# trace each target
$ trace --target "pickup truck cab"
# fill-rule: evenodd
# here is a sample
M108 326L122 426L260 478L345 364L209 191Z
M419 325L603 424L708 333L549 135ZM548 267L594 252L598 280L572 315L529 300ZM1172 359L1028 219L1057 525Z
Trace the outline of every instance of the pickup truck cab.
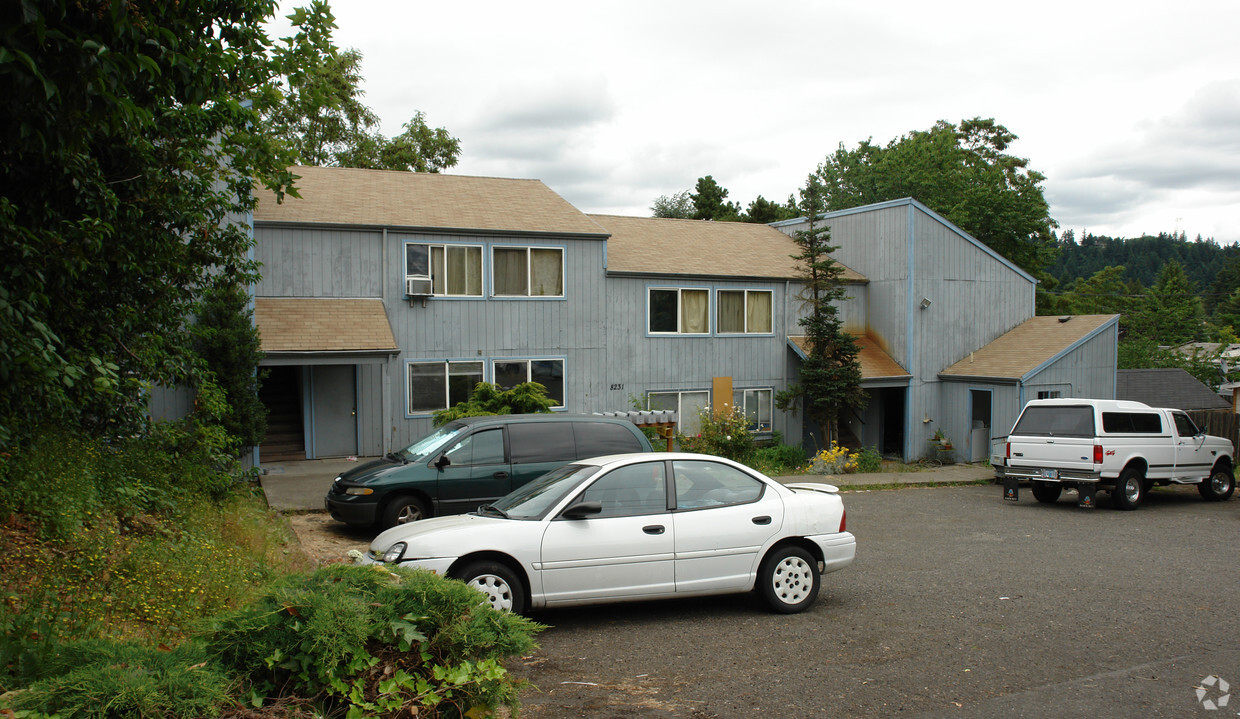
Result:
M1018 482L1029 481L1037 501L1055 503L1066 485L1078 489L1081 506L1093 506L1095 491L1100 487L1110 491L1113 506L1125 510L1136 509L1154 484L1195 484L1205 500L1224 501L1234 492L1233 445L1228 439L1206 435L1183 410L1150 407L1134 401L1083 399L1050 399L1029 401L1005 441L1005 453L994 466L998 478L1004 482L1006 499L1018 500Z

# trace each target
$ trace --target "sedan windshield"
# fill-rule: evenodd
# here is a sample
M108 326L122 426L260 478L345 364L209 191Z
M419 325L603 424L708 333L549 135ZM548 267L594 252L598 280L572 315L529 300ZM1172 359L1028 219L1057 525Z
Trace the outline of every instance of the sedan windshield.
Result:
M558 468L539 477L489 505L513 519L539 519L565 496L574 491L584 481L599 471L598 466L569 465Z
M436 453L466 428L462 425L453 423L444 426L418 440L409 446L401 450L397 454L407 461L416 462L427 458Z

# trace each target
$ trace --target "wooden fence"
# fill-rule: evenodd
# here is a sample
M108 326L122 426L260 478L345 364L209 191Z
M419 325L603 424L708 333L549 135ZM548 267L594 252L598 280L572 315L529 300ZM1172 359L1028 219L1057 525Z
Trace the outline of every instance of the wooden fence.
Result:
M1199 427L1205 430L1207 434L1227 438L1232 442L1234 448L1240 445L1240 416L1228 409L1220 410L1204 410L1188 411L1187 413Z

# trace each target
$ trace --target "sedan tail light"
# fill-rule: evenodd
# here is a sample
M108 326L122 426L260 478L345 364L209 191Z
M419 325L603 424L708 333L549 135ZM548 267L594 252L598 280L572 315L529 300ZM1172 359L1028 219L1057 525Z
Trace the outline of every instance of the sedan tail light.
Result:
M842 533L846 531L846 510L842 510L841 520L838 531Z

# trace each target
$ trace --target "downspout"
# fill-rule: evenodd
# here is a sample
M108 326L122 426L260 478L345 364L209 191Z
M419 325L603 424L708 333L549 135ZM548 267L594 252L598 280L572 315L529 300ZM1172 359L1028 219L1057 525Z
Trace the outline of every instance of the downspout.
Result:
M380 432L382 444L382 450L385 455L392 451L393 436L395 432L395 423L391 413L390 389L391 383L389 369L393 359L389 356L387 360L381 365L381 419ZM383 227L381 241L381 278L387 278L387 269L389 261L388 227ZM388 306L389 282L384 280L381 284L381 300L386 314ZM391 432L382 432L381 427L383 423L392 427Z

